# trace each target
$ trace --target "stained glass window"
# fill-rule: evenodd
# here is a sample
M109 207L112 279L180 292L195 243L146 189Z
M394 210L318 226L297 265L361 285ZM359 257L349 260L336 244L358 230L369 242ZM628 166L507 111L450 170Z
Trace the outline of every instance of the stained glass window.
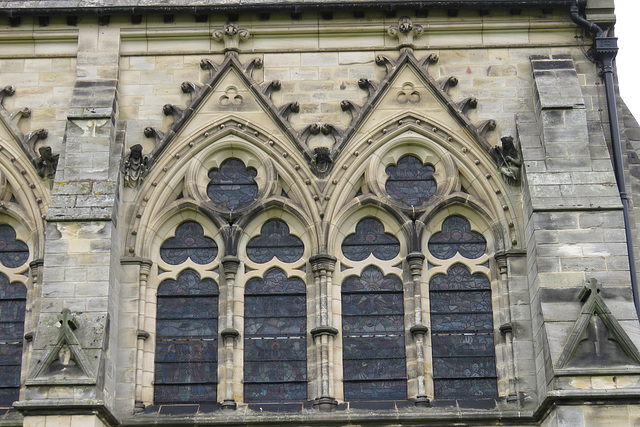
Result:
M384 276L381 270L374 266L368 266L362 272L361 276L350 276L342 282L343 364L343 379L345 400L403 400L407 398L406 377L404 315L402 282L399 277L392 275Z
M241 160L236 158L229 158L222 162L219 169L212 169L209 173L210 182L207 188L207 194L212 201L229 211L233 211L244 208L256 199L258 192L258 187L254 179L257 175L256 169L249 167L248 169Z
M0 261L5 267L12 268L16 268L22 266L27 260L29 256L29 250L27 244L21 241L16 239L16 232L10 225L4 224L0 224Z
M217 401L217 368L218 302L218 286L213 279L202 279L198 273L189 269L180 273L176 280L169 279L162 282L158 289L157 302L155 378L155 403L192 403L213 402Z
M19 399L20 379L22 356L25 313L27 289L22 283L10 283L7 276L0 272L0 406L11 406L13 402Z
M386 168L386 172L389 176L384 187L391 198L410 206L419 206L425 204L431 196L435 194L437 187L436 182L433 176L435 169L432 165L424 165L420 159L410 154L399 159L396 165L391 165Z
M429 250L436 258L444 260L452 258L458 252L464 257L470 259L476 259L484 254L486 250L486 241L480 233L471 230L471 226L468 220L461 216L454 215L445 219L442 225L442 231L434 234L429 241L428 246Z
M202 226L196 222L192 221L186 221L176 228L175 236L166 240L162 245L160 249L160 255L163 261L172 265L177 265L181 264L190 258L194 263L203 265L212 262L216 257L218 249L214 240L205 236Z
M467 267L456 263L445 274L437 274L432 277L429 284L430 290L431 322L435 397L443 399L497 397L496 371L491 294L491 288L489 280L484 274L478 273L472 275Z
M375 257L381 260L390 260L394 258L398 255L400 247L398 239L394 236L384 231L384 226L381 221L373 217L368 217L361 220L356 226L355 233L347 236L342 243L342 253L349 259L355 261L361 261L367 258L371 253Z
M304 252L304 246L301 240L296 236L290 234L289 226L283 221L279 219L271 219L264 223L261 229L261 234L251 239L248 244L246 250L248 258L257 263L266 263L275 257L283 262L290 263L294 262L301 258Z
M270 268L262 278L255 278L248 281L245 288L244 385L244 398L246 402L270 402L303 401L307 399L306 346L306 291L304 282L298 278L288 278L284 271L278 268Z

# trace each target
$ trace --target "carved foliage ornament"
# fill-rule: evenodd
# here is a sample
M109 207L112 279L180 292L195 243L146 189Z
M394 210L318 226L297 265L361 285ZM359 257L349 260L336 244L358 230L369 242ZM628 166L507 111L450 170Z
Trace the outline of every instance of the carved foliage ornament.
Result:
M231 51L238 52L239 42L249 39L250 34L248 30L243 28L239 28L233 23L227 22L222 29L217 29L212 32L212 36L215 41L223 41L225 45L224 53Z
M391 37L398 38L399 42L399 47L412 47L414 37L419 37L425 31L421 25L413 24L411 18L407 17L401 17L398 21L398 25L389 26L388 33Z

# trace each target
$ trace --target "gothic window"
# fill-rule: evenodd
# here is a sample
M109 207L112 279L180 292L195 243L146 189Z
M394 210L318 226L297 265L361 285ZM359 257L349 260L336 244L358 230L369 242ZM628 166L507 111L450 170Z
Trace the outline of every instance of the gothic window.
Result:
M343 373L344 394L345 400L381 400L406 399L407 395L406 383L405 338L403 291L402 280L396 275L384 275L381 269L370 264L364 268L359 275L348 276L342 283ZM398 239L385 231L383 223L376 218L368 217L359 221L353 234L347 236L342 243L342 252L348 260L361 261L372 255L379 260L386 261L394 259L399 253L400 247Z
M380 400L407 399L406 380L403 295L401 279L394 275L384 276L381 270L374 266L367 266L360 276L350 276L343 281L342 288L343 346L344 392L345 400Z
M420 159L412 155L406 155L399 159L396 165L391 165L386 168L388 178L385 185L385 189L389 196L397 201L410 206L420 206L426 203L430 197L434 195L437 189L436 180L432 177L436 169L431 165L424 165Z
M245 286L244 387L244 397L246 402L269 402L302 401L307 399L306 350L306 294L304 282L298 278L288 278L280 268L270 268L262 278L254 278L248 281Z
M202 279L197 272L188 269L181 272L176 280L170 279L164 280L158 288L156 325L155 403L164 403L216 402L217 398L217 363L218 307L218 286L213 279Z
M491 287L488 277L481 273L472 274L467 266L457 263L449 267L445 274L434 274L429 281L434 390L435 398L446 399L497 397L497 385ZM442 231L433 235L429 242L429 249L432 255L441 260L451 259L458 253L469 259L476 259L483 255L486 249L486 242L481 234L472 231L468 220L460 216L451 216L443 222Z
M204 277L198 272L183 265L190 261L197 265L211 264L216 258L218 249L214 240L204 235L203 227L195 221L186 221L176 227L175 236L164 241L160 248L160 257L165 263L176 267L178 274L160 282L157 293L154 399L156 404L171 403L197 403L217 401L218 311L218 286L215 280Z
M24 285L16 282L10 283L8 277L0 272L0 406L11 406L14 401L18 400L19 396L23 341L27 289Z
M302 279L295 277L288 277L284 270L278 267L272 267L271 263L282 263L289 264L300 260L304 252L304 245L300 238L290 233L288 224L279 219L270 219L263 224L259 235L252 238L247 245L246 252L248 259L257 264L264 264L267 269L262 276L249 279L245 284L244 357L244 398L246 402L270 402L303 401L307 399L306 288Z
M222 162L219 168L215 168L209 171L210 182L207 187L207 193L210 199L216 204L229 211L235 211L244 208L253 202L256 198L258 194L258 186L255 180L257 172L254 168L248 167L239 159L235 158L229 158Z
M0 272L0 406L9 406L19 398L20 381L22 358L24 326L27 290L23 284L18 282L11 282L6 274ZM13 269L23 266L29 258L29 250L27 244L17 239L14 228L3 223L0 227L0 262L6 269Z

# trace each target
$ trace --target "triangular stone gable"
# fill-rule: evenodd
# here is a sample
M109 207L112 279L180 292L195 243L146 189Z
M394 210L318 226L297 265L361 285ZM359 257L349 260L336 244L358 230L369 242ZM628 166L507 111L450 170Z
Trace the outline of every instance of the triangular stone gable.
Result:
M94 373L86 355L73 331L79 326L69 309L65 308L58 317L59 332L55 341L51 343L45 354L44 359L30 374L26 384L33 385L45 383L66 384L95 383Z
M437 55L428 55L418 61L410 49L405 49L396 61L380 54L375 62L387 68L387 74L379 83L371 82L364 83L360 86L369 91L369 96L365 104L360 109L345 132L341 142L334 147L333 153L334 159L349 143L352 139L357 139L358 133L367 134L367 130L375 128L388 121L390 116L399 117L398 111L404 111L408 114L413 111L424 117L428 117L459 134L465 134L487 152L491 147L480 131L468 118L465 113L473 102L472 98L459 103L454 102L428 72L428 65L437 61Z
M202 67L210 70L211 76L205 85L201 87L192 84L192 100L184 110L173 106L165 107L165 114L169 109L175 120L169 131L157 137L158 142L150 156L153 163L171 142L185 137L213 122L234 121L238 123L255 123L275 137L290 141L310 159L309 151L298 144L297 133L288 122L288 115L295 106L289 106L290 110L286 112L287 106L277 108L270 99L270 91L279 86L278 82L259 84L251 77L253 68L261 66L261 60L255 59L243 65L235 52L228 52L222 63L218 65L208 60L202 60Z
M583 306L571 332L555 368L561 371L568 371L585 368L594 369L604 369L619 366L640 365L640 354L631 340L609 309L601 296L602 286L597 280L592 278L586 284L580 295Z

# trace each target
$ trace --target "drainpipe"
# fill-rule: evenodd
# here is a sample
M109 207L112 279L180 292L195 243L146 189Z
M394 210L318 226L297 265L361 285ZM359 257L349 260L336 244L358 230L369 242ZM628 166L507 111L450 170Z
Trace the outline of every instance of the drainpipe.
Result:
M577 0L571 7L570 18L577 24L595 35L594 40L594 45L591 50L602 68L600 75L604 79L612 148L614 173L623 207L623 213L632 289L634 303L637 315L640 321L640 297L638 287L638 281L633 243L633 231L630 215L630 200L626 190L620 133L618 123L618 114L614 83L614 73L613 62L618 52L617 37L606 37L602 28L596 24L580 16L580 10L586 6L586 0Z

